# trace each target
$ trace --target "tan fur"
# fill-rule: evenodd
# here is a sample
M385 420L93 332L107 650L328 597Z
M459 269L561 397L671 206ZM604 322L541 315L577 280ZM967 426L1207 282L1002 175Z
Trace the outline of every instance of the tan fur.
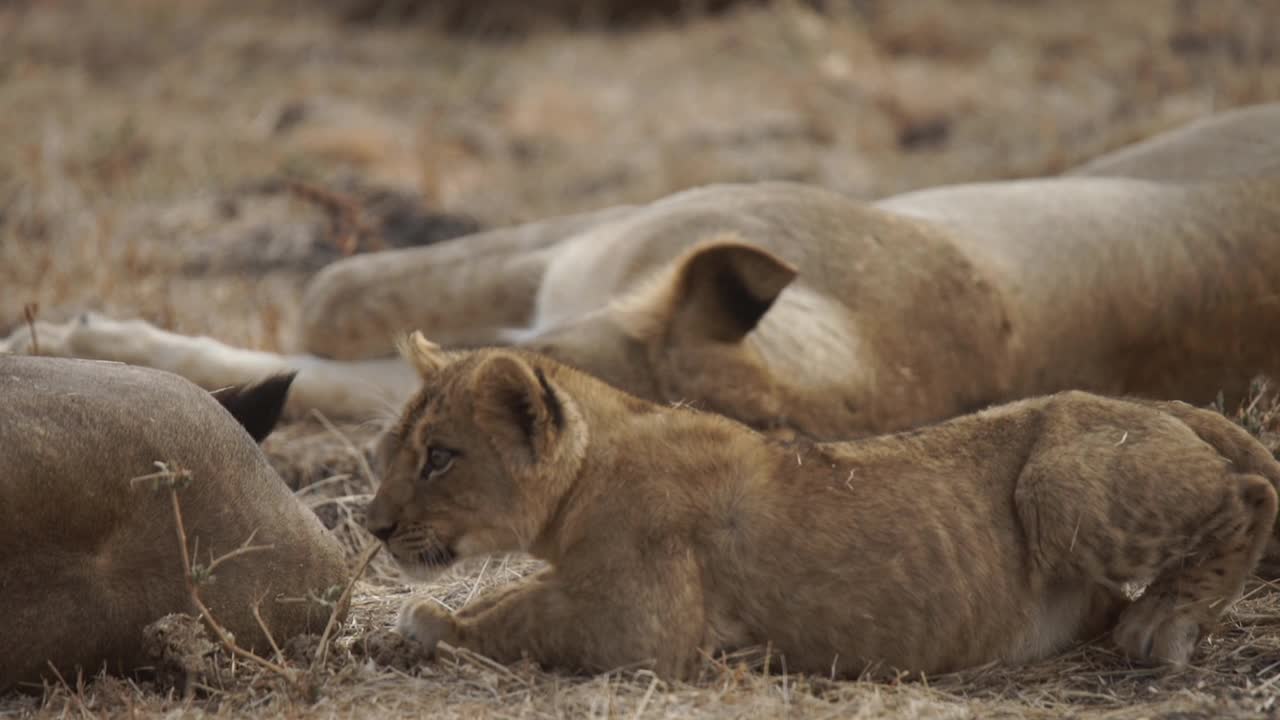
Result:
M1280 103L1231 113L1149 141L1071 177L949 186L863 203L818 188L786 183L711 186L682 192L642 207L618 208L487 233L419 249L370 254L338 262L315 277L304 298L304 355L287 357L246 351L107 319L41 328L43 350L157 365L216 388L270 368L301 367L291 407L367 417L408 395L417 383L409 369L384 358L395 336L414 326L445 347L512 344L545 353L648 400L691 403L764 429L794 430L816 438L840 438L917 426L998 402L1074 388L1206 403L1223 389L1229 402L1240 396L1252 374L1280 370L1280 179L1267 170L1280 155L1280 133L1260 130L1280 125ZM7 342L11 352L29 346L23 329ZM1183 152L1197 159L1191 168L1175 163Z
M233 558L216 567L214 582L200 588L203 600L243 646L268 654L272 651L251 612L255 601L277 642L322 629L329 611L305 598L343 583L347 574L342 548L289 492L250 437L210 395L179 377L152 370L88 361L0 356L0 561L0 690L51 677L48 662L73 681L79 669L89 677L104 666L113 671L131 670L153 663L143 652L143 626L171 612L195 613L184 579L170 494L131 479L157 472L156 461L190 474L189 483L177 493L194 562L205 565L249 540L270 548Z
M1224 111L1096 158L1069 172L1074 175L1129 177L1157 180L1201 181L1212 178L1273 177L1280 175L1280 153L1276 152L1276 135L1280 128L1280 120L1274 103Z
M440 641L508 662L527 657L551 666L594 672L645 663L667 677L688 677L707 654L763 647L788 671L847 676L896 670L937 673L993 662L1033 661L1110 630L1120 649L1141 661L1183 663L1239 593L1272 531L1278 500L1270 480L1280 469L1246 434L1212 413L1181 406L1168 408L1072 392L1005 405L904 434L841 443L779 443L718 415L649 404L539 355L509 350L484 350L414 361L435 368L379 447L381 482L366 523L410 573L430 574L465 556L526 551L548 562L550 568L449 615L427 600L407 604L400 629L432 649ZM1151 583L1133 603L1120 592L1124 584ZM452 450L448 464L431 470L433 451Z

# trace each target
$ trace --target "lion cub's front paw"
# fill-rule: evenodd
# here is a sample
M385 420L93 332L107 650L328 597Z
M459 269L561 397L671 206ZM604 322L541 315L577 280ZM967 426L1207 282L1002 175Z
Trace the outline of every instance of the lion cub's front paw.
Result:
M1114 641L1126 655L1135 660L1162 664L1183 665L1189 661L1203 634L1201 625L1195 618L1185 613L1177 612L1171 599L1144 596L1133 603L1123 614L1113 632Z
M434 654L439 641L448 641L452 640L455 623L452 617L431 600L416 600L407 602L398 618L397 629L401 635L417 642L427 654Z

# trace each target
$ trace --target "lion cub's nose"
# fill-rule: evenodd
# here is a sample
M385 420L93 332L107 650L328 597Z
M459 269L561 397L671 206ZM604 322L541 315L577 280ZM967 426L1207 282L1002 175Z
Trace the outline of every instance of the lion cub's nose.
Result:
M368 531L377 539L385 543L393 534L396 528L396 523L392 523L380 526L375 526L371 523L366 526Z

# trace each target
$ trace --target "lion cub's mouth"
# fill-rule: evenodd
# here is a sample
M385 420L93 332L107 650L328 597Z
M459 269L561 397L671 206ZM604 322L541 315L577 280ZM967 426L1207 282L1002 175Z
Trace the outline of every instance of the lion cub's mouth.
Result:
M418 562L425 567L432 569L443 569L453 564L457 558L455 551L450 547L443 545L437 545L420 552L417 557Z
M393 551L392 556L400 570L408 579L419 582L430 582L434 580L457 560L457 554L452 548L442 545L438 545L404 557L398 556Z

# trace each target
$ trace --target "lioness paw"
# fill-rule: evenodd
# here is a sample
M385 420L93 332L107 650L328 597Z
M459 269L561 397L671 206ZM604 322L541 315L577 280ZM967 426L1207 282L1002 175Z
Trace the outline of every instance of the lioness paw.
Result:
M1188 662L1202 635L1202 627L1195 618L1187 614L1177 612L1172 601L1168 599L1144 596L1127 608L1116 626L1113 636L1117 645L1129 657L1135 660L1159 664L1183 665Z
M433 654L438 643L443 640L447 641L451 638L454 627L454 620L448 613L429 600L415 600L407 602L399 617L397 629L401 635L418 643L427 654Z

